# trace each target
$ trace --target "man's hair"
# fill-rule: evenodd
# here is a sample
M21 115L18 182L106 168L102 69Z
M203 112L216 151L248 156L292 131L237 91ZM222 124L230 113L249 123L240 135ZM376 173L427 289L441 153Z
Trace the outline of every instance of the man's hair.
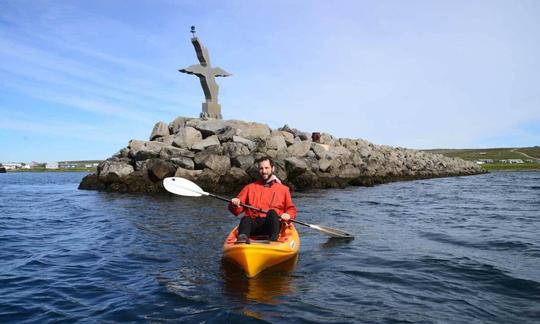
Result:
M269 161L269 162L272 168L274 166L274 162L272 158L268 156L264 156L256 160L256 163L259 164L264 161Z

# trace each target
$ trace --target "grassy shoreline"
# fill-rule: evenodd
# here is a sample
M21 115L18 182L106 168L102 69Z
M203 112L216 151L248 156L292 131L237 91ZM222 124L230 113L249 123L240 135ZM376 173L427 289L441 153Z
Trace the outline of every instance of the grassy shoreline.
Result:
M467 161L471 161L492 160L491 163L480 164L484 169L490 171L540 171L540 163L534 163L534 160L540 160L540 146L536 146L532 147L504 148L490 148L468 149L430 149L425 151L430 153L441 154L448 157L455 158L460 158ZM499 162L502 160L511 160L509 159L521 160L526 163L516 163L512 164Z
M489 171L540 171L540 164L538 163L528 163L518 164L496 163L491 163L489 164L482 164L481 166L485 169Z

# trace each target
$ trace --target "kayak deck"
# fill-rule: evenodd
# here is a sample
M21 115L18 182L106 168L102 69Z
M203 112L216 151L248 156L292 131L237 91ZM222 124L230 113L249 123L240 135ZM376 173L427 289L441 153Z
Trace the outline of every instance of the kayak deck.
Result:
M297 255L300 243L299 237L294 225L290 224L281 227L282 228L277 242L262 240L257 237L250 238L250 244L235 244L238 232L237 226L232 230L226 239L223 246L223 257L228 260L234 263L244 270L248 278L254 277L262 271L270 267L285 261Z

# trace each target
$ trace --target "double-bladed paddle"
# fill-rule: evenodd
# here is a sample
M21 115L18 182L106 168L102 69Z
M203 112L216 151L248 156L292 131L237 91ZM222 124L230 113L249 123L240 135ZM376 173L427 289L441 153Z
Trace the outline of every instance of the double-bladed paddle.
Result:
M166 190L174 194L193 197L208 196L227 202L231 202L231 199L230 199L206 192L193 182L187 179L179 177L168 177L163 180L163 184ZM353 239L354 235L341 230L319 225L310 224L295 220L290 219L291 222L312 228L313 229L317 230L336 238L342 238ZM241 203L240 205L260 212L266 213L268 212L256 207Z

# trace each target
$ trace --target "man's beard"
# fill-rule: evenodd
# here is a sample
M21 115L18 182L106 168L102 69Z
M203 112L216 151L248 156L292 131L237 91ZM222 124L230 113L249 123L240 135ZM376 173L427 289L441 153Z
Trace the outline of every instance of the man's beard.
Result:
M259 174L261 180L267 181L272 178L273 174L273 172L270 172L267 177L268 178L264 178L264 175Z

